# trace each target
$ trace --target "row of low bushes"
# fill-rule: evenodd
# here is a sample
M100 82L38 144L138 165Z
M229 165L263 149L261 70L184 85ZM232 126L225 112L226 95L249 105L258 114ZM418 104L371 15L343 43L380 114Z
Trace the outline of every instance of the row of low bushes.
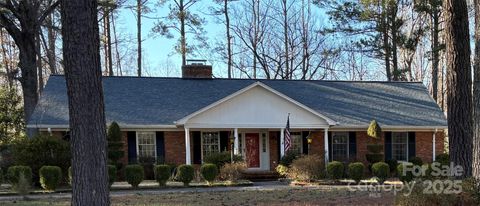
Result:
M240 179L242 173L246 168L245 163L241 162L236 162L232 163L224 163L220 168L218 165L209 163L203 164L200 168L199 172L201 176L207 183L211 185L216 179L220 179L229 181L234 182ZM195 178L195 168L191 165L186 165L184 164L177 167L176 168L165 164L160 165L154 165L154 173L155 179L159 184L161 186L165 186L168 180L171 180L181 182L187 187ZM140 165L129 165L125 167L125 179L133 188L137 188L140 183L144 180L144 168Z
M279 174L298 181L309 181L327 178L338 180L344 178L352 179L358 182L364 178L367 171L367 167L361 162L354 162L347 165L341 162L335 161L329 162L325 169L323 159L316 155L308 155L292 158L292 155L286 155L286 157L280 161L280 165L276 169ZM371 173L377 180L380 183L382 183L393 174L397 174L401 181L410 181L414 178L411 173L403 173L403 164L400 164L396 161L389 161L385 162L377 162L373 164L368 168ZM441 154L436 157L436 161L443 165L448 164L449 160L448 154ZM410 160L410 164L423 166L423 161L417 157L412 157ZM289 164L287 166L283 164Z

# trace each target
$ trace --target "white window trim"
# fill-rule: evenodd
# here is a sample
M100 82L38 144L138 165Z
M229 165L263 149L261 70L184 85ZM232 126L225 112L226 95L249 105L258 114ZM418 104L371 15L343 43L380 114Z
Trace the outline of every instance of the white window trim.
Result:
M154 157L156 162L157 160L158 153L157 155L157 153L156 132L148 131L136 131L136 150L137 156L137 160L138 162L140 157L139 152L139 134L142 133L153 133L154 145L155 156Z
M391 140L391 154L392 160L394 155L393 150L393 145L395 144L399 144L397 143L393 143L394 133L405 133L407 134L406 143L406 160L396 160L399 162L409 162L409 141L410 135L409 137L409 132L390 132L392 133Z
M336 133L346 133L347 140L346 145L347 157L348 161L350 157L350 132L335 132L331 132L331 141L330 143L332 152L331 150L331 159L332 161L336 161L333 154L334 150L333 144L334 140L333 141L334 135Z
M201 143L201 161L203 164L204 158L204 154L203 150L204 152L203 145L203 134L206 133L217 133L218 135L218 145L219 151L217 152L221 152L221 145L220 143L221 139L220 135L220 131L201 131L201 137L200 135L201 141L200 139Z

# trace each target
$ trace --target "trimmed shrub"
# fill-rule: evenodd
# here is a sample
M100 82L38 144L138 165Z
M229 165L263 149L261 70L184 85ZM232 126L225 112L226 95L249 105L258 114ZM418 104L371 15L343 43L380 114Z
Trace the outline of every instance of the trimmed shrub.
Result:
M144 179L144 171L143 166L136 164L132 165L127 165L125 168L125 177L127 182L134 188L138 188L138 186Z
M412 172L408 171L409 172L405 171L405 168L409 166L412 166L412 164L404 163L402 163L398 165L396 169L397 169L397 175L400 181L404 182L405 183L411 182L413 180L413 176Z
M170 179L172 172L172 170L170 166L168 165L162 164L164 165L155 165L154 168L155 179L159 184L159 186L165 186L167 181Z
M388 178L390 169L388 164L387 164L384 162L377 162L372 165L372 171L373 175L377 178L377 181L381 184L383 184L386 179Z
M415 165L422 166L423 164L423 162L421 158L419 157L410 157L409 160L409 162Z
M377 120L372 120L367 131L367 135L376 139L380 139L381 137L382 130L381 128L376 121Z
M317 155L306 155L293 160L293 161L288 169L288 171L287 176L293 179L300 181L309 181L319 179L323 177L323 172L325 168L324 165L323 161L321 157Z
M223 152L217 152L211 153L207 155L203 158L203 162L206 163L214 164L219 168L223 166L223 165L227 163L231 163L231 155L230 151L225 151ZM235 162L242 161L242 156L238 155L234 155L233 157L233 161Z
M443 153L444 154L440 154L435 157L435 162L437 162L441 164L442 165L449 165L450 163L449 154Z
M184 186L188 186L190 182L194 179L195 175L195 170L193 166L184 164L177 167L177 173L175 178L176 180L184 183Z
M341 162L336 161L332 161L327 164L327 174L329 178L336 180L341 179L344 175L345 167L344 169L344 164Z
M110 164L111 164L120 169L123 167L122 163L118 161L124 156L123 146L122 135L121 130L119 126L116 122L112 122L108 128L107 135L108 147L108 157Z
M30 184L32 181L32 169L28 166L12 166L8 168L7 172L8 182L14 186L18 184L19 182L20 176L23 176L28 183Z
M117 169L115 165L107 165L108 172L109 178L109 186L112 186L116 179L117 173Z
M384 155L381 153L383 149L383 145L379 144L369 144L368 146L367 144L367 149L368 153L366 154L366 158L369 163L372 164L382 161L384 159Z
M356 162L354 163L350 163L348 166L348 173L349 177L355 181L357 183L358 183L362 180L364 176L365 168L364 164L360 162Z
M46 190L53 191L55 191L58 186L59 185L62 178L62 171L60 167L56 166L44 166L40 168L39 173L41 187Z
M280 159L279 164L282 165L289 167L290 165L299 155L296 151L292 150L290 150L286 152L284 156Z
M229 180L227 181L235 182L242 178L242 174L247 168L246 164L243 162L237 162L233 163L228 163L221 167L220 172L220 178L224 180Z
M211 184L215 179L218 175L218 169L216 165L214 164L205 164L201 166L200 171L200 172L202 176L207 182L209 184Z
M277 173L278 173L282 176L287 176L288 174L288 170L290 169L286 166L279 164L275 169Z
M70 144L66 141L59 138L47 135L39 135L32 138L28 138L24 140L17 142L13 147L13 155L14 161L16 165L27 165L31 167L33 173L33 178L34 182L39 182L39 170L43 165L59 166L63 171L67 171L71 161Z
M390 171L390 172L393 176L393 172L394 174L396 170L398 165L398 161L393 159L389 159L391 160L384 161L389 165Z

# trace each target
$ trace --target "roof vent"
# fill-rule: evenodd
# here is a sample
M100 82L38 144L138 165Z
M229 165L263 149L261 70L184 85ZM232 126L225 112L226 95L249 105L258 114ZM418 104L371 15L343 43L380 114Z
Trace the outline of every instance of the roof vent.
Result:
M207 65L207 60L189 59L188 59L186 65L182 66L182 78L212 78L212 67L211 65Z

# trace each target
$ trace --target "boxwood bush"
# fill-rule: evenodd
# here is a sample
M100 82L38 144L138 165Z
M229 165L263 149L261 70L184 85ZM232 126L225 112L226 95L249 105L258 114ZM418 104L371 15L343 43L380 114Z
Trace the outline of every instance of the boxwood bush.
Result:
M356 162L354 163L350 163L348 166L348 173L349 177L355 181L357 183L359 183L361 179L362 180L364 176L365 168L364 164L360 162Z
M409 160L409 162L413 164L418 166L422 166L423 164L423 160L419 157L410 157Z
M344 175L344 170L345 172L344 165L342 162L334 161L332 161L327 164L327 174L329 178L336 180L341 179Z
M219 168L221 168L224 164L229 163L231 163L231 155L230 151L225 151L223 152L217 152L211 153L207 155L203 158L203 162L206 163L214 164ZM233 157L233 161L235 162L242 161L242 156L238 155L234 155Z
M207 182L210 185L215 180L218 175L218 169L216 165L215 164L211 164L207 163L207 164L202 165L200 169L200 172L202 176Z
M112 186L115 181L116 181L117 173L117 169L115 165L107 165L108 172L109 178L109 186Z
M390 171L390 173L393 175L394 174L396 170L398 165L398 161L394 159L392 159L384 161L389 165Z
M30 184L32 180L32 169L28 166L12 166L8 168L7 173L8 182L14 186L18 184L20 179L20 176L23 176Z
M190 182L194 179L195 173L193 166L184 164L177 167L176 180L184 183L185 186L188 186Z
M158 182L160 186L165 186L166 184L166 183L171 176L172 172L171 166L163 164L161 165L155 165L154 170L155 180Z
M390 169L388 164L384 162L377 162L372 165L372 171L373 175L377 178L377 181L381 184L383 184L386 179L387 179L389 175Z
M411 166L413 164L403 163L401 164L399 164L396 169L397 169L397 175L400 181L404 182L402 183L407 183L412 181L413 179L413 175L411 171L405 172L405 168L409 165Z
M127 182L134 188L138 188L138 186L144 179L144 171L143 166L136 164L132 165L127 165L125 168L125 177Z
M58 186L59 185L62 178L62 171L60 167L56 166L42 166L39 171L40 183L42 188L46 190L53 191L55 191Z
M443 153L444 154L440 154L435 157L435 162L437 162L441 164L442 165L449 165L450 163L449 154Z

